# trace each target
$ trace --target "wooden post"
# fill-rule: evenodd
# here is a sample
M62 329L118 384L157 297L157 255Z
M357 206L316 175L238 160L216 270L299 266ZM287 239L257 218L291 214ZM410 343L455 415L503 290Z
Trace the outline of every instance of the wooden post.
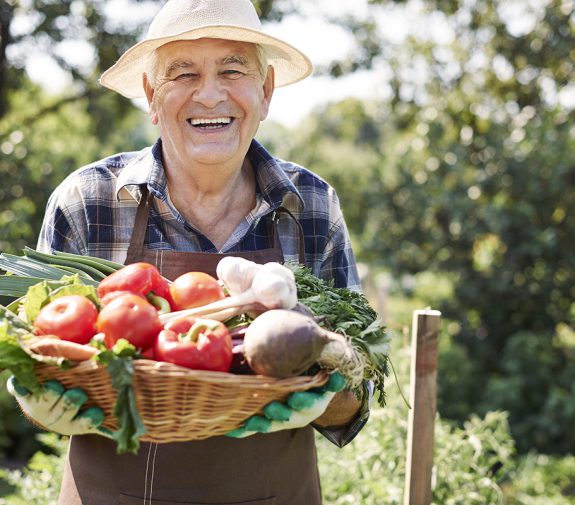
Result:
M433 463L434 441L434 423L436 412L437 345L441 316L441 312L434 310L417 310L413 312L412 333L412 347L410 385L410 408L408 420L408 430L404 505L430 505L432 496L431 484Z

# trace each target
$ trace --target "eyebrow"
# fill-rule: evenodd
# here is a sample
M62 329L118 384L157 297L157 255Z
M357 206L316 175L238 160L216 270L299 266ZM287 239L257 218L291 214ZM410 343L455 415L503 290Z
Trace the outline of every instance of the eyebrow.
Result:
M245 66L249 65L249 58L242 54L236 54L234 55L226 56L220 60L219 64L224 65L235 64L239 64ZM169 75L173 72L180 69L186 69L193 68L197 66L194 62L185 60L176 60L167 67L165 71L165 75Z
M245 66L247 66L249 62L249 58L246 56L242 54L238 54L236 55L231 55L222 59L220 64L239 64Z
M173 72L179 69L191 68L195 66L195 64L191 62L182 60L177 60L173 62L166 68L165 72L165 75L169 75Z

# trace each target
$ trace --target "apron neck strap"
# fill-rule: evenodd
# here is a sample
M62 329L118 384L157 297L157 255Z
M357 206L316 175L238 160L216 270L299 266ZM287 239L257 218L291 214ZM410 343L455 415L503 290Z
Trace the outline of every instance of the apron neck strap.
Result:
M129 246L127 254L126 264L138 261L141 251L144 250L144 246L150 207L151 207L153 195L149 191L146 185L140 185L141 195L136 214L132 237Z
M132 237L129 246L127 254L126 264L137 261L144 249L145 240L150 209L152 205L153 195L149 191L146 185L140 186L141 194L140 201L138 205ZM299 247L299 262L305 266L305 243L303 229L301 224L287 208L280 206L273 211L272 216L272 225L271 230L273 246L277 250L282 251L281 243L278 230L278 224L281 213L286 213L293 221L297 225L299 237L298 243Z

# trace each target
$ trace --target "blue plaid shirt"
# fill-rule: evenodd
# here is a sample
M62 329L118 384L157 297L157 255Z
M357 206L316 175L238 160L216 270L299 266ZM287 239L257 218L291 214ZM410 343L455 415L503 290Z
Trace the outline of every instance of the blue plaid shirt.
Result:
M332 187L319 177L301 166L272 157L256 140L251 143L247 156L255 171L257 184L256 206L242 221L219 251L209 239L187 222L170 201L162 160L161 139L153 145L140 151L116 154L76 170L65 179L51 195L38 243L38 250L46 252L60 251L93 256L124 263L132 235L138 203L141 197L140 186L146 184L154 199L146 246L151 249L179 251L232 253L242 251L253 251L271 247L269 233L270 221L275 209L282 206L288 209L301 224L304 236L305 262L316 276L326 279L333 279L336 286L359 290L360 283L348 233L337 195ZM291 218L282 213L278 225L280 242L286 261L299 261L299 228ZM366 403L359 421L343 433L322 430L325 436L338 445L343 445L353 438L365 423L370 409Z
M274 158L254 139L247 155L256 173L257 183L257 205L242 221L220 250L216 249L209 239L187 222L170 201L162 162L161 141L141 151L117 154L79 169L67 177L51 196L37 247L43 251L61 251L94 256L124 263L132 234L137 207L140 199L140 185L146 184L155 198L148 235L147 248L179 251L231 253L241 251L252 251L270 247L269 227L273 211L282 205L291 211L304 229L306 264L314 274L325 279L334 279L335 285L356 290L361 288L348 234L337 196L333 188L315 174L295 164ZM278 223L282 248L286 261L299 261L299 227L284 213Z

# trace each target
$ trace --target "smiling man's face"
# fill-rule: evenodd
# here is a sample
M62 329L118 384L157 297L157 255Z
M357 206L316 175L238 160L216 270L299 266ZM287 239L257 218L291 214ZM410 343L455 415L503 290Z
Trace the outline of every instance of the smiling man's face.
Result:
M144 79L152 123L159 125L166 165L173 170L193 170L194 166L200 165L239 170L260 123L267 115L273 90L273 68L268 72L265 78L261 75L255 45L247 43L217 39L200 39L198 40L173 42L160 47L157 52L156 76L151 81Z

